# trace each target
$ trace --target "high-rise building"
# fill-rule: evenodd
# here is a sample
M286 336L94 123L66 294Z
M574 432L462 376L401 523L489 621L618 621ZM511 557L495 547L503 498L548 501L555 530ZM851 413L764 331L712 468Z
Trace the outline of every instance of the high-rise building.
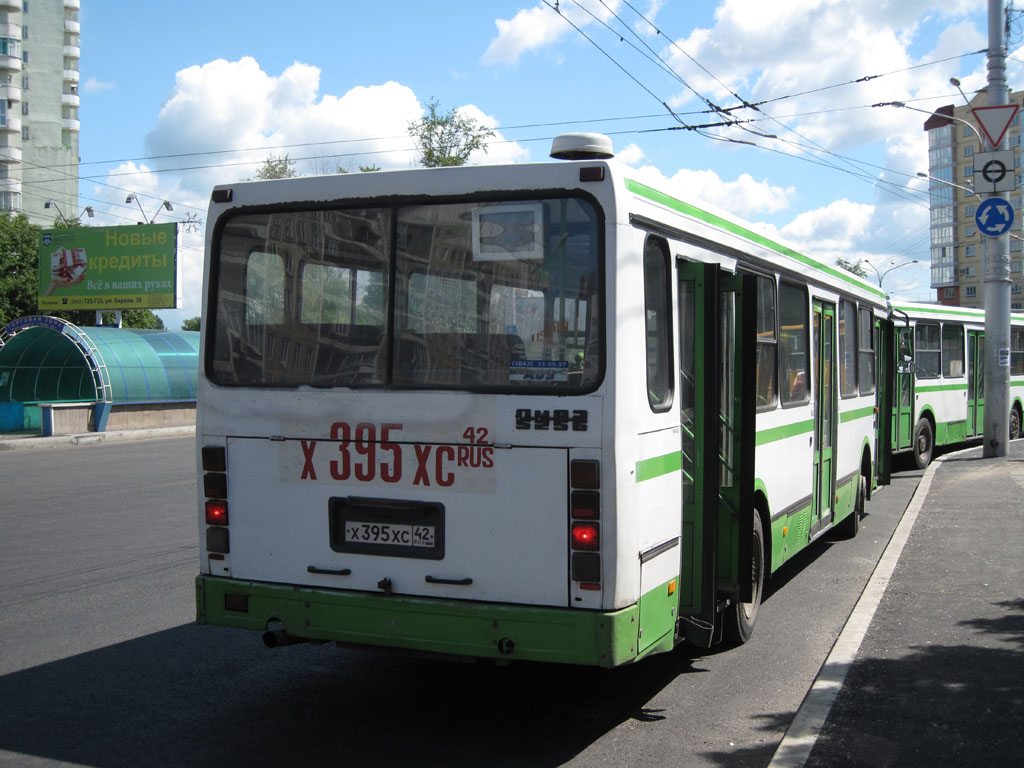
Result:
M78 217L79 84L80 28L78 17L81 0L0 0L0 210L25 212L32 223L50 227L61 217Z
M975 215L980 199L973 191L974 156L982 151L977 124L970 110L985 105L985 91L980 91L968 106L946 106L937 110L923 125L929 140L931 267L931 287L937 290L937 300L942 304L981 308L984 303L984 236L977 231ZM1024 310L1024 283L1022 279L1021 198L1021 115L1018 111L1007 133L1006 148L1014 152L1016 189L1005 196L1010 200L1015 214L1010 236L1011 285L1011 309ZM1011 102L1021 105L1024 92L1010 93Z

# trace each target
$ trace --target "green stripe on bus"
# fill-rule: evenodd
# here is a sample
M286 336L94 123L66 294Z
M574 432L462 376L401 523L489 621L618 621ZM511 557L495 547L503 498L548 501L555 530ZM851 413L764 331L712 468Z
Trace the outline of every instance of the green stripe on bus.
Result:
M812 432L814 427L814 420L804 421L763 430L757 432L755 441L755 445L762 445L795 436Z
M915 391L919 393L930 392L948 391L967 390L967 385L965 382L960 384L933 385L927 386L916 386Z
M851 273L830 267L744 227L677 199L634 180L626 179L625 184L629 191L684 214L698 219L789 257L801 263L841 280L881 298L885 298L884 292L862 281Z
M664 455L637 461L635 467L637 483L652 479L663 475L682 470L682 451L675 451Z
M845 423L874 415L876 411L873 405L840 413L840 422Z

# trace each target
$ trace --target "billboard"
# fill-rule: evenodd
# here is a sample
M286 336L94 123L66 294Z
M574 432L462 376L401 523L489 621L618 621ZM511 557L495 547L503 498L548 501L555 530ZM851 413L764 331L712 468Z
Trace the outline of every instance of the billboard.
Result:
M43 230L40 235L38 308L45 310L78 309L146 309L175 308L177 304L177 224L170 223L109 227L82 227Z

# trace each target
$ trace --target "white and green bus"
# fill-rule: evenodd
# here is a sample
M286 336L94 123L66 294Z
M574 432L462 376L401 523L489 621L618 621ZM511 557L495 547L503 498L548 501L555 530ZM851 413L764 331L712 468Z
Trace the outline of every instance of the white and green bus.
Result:
M917 466L922 469L930 463L935 447L961 444L984 435L984 310L950 306L905 302L892 307L895 336L895 379L891 429L893 452L911 452ZM1024 315L1014 314L1011 318L1009 439L1017 439L1021 433L1022 398L1024 394Z
M860 278L803 256L723 212L652 189L612 158L607 138L575 133L556 139L552 154L561 162L397 171L231 184L214 189L208 217L198 418L200 573L196 580L198 622L259 630L269 645L313 641L500 660L533 660L613 667L670 649L685 640L703 647L750 638L766 578L832 528L854 535L867 497L883 475L889 442L883 348L888 314L883 295Z

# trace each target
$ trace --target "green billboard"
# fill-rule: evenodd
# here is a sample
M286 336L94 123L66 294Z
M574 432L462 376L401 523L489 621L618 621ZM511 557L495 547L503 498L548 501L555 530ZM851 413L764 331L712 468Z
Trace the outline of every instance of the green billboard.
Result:
M177 304L177 225L173 223L110 227L82 227L43 230L40 235L38 308L46 310L83 309L175 308Z

